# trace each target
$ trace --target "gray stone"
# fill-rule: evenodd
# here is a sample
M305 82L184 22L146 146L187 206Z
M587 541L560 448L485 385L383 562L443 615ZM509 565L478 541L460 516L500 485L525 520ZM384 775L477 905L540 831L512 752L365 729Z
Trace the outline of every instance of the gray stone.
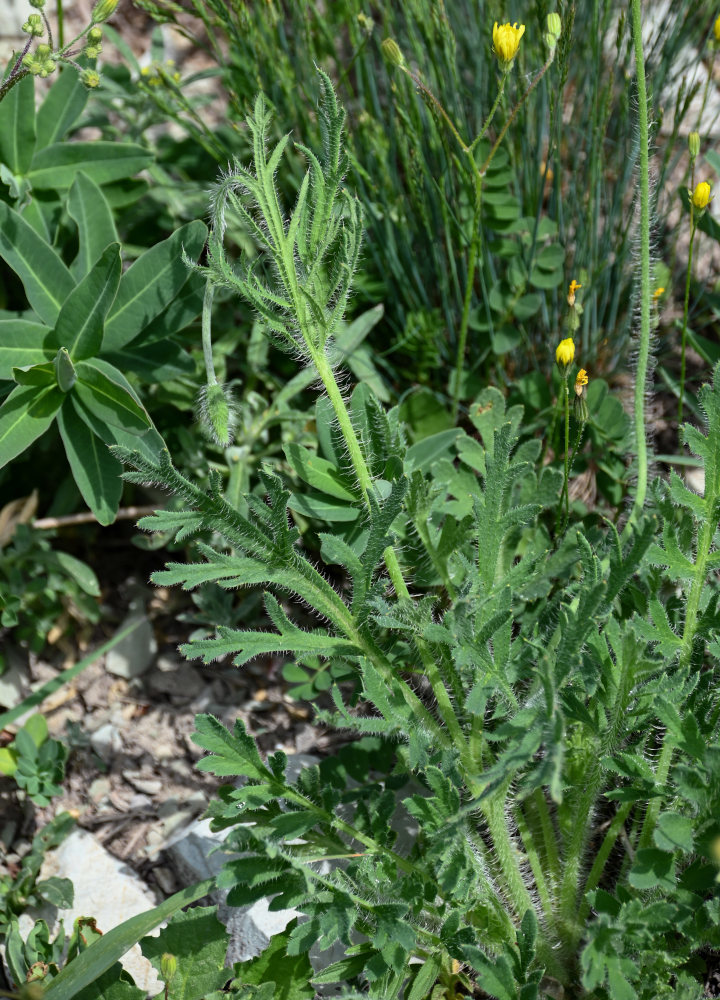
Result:
M74 903L72 908L61 912L49 907L23 914L20 919L21 931L24 937L30 932L36 919L46 919L55 933L61 916L67 933L78 916L95 916L99 929L105 933L130 918L153 908L158 904L151 891L130 868L107 852L91 833L75 829L58 848L46 854L40 875L43 879L55 876L72 879L74 887ZM130 974L138 986L154 996L162 987L150 962L142 956L138 943L121 960L123 966Z
M152 663L157 653L157 645L152 626L144 611L144 606L140 600L136 600L131 603L131 610L118 631L121 631L129 625L136 625L134 629L112 649L108 653L105 660L106 670L110 673L129 680L146 672Z
M109 763L122 751L122 740L117 728L111 723L106 723L94 732L90 738L90 742L93 749L105 763Z

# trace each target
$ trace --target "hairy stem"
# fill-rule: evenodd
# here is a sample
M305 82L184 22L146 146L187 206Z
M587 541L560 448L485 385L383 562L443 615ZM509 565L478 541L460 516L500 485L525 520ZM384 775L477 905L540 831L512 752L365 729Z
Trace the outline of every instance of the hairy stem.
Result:
M678 422L682 423L686 367L686 344L689 304L689 297L693 256L693 250L696 228L694 213L694 204L691 197L690 204L690 237L684 294L683 317L681 337L681 366L678 407Z
M634 45L638 99L638 115L640 174L640 254L641 276L640 301L640 335L634 397L634 425L637 462L637 478L633 508L625 530L635 524L644 506L647 491L648 471L648 449L645 426L645 396L649 362L651 325L650 320L651 298L649 161L649 141L647 93L642 38L642 21L641 0L632 0L632 30Z

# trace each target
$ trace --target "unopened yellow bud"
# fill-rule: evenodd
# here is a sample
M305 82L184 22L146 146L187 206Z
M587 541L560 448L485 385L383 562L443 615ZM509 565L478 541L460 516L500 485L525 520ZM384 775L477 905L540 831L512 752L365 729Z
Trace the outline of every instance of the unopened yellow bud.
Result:
M525 25L509 24L499 25L496 21L493 28L493 49L504 72L509 71L518 52L520 40L525 31Z
M22 27L23 32L27 33L32 37L41 37L44 33L44 26L42 18L40 14L30 14L27 20Z
M564 371L572 362L575 355L575 346L572 338L566 338L561 341L556 350L556 361L559 367Z
M96 26L91 28L88 32L87 37L89 45L90 44L96 45L100 43L102 39L102 29Z
M81 82L87 87L92 89L98 87L100 83L100 78L98 73L93 70L85 69L80 76Z
M99 0L93 9L91 17L94 24L103 22L109 19L114 13L117 7L119 0Z
M172 954L168 953L164 953L161 958L161 974L163 981L168 985L174 977L177 970L177 958Z
M390 64L400 68L405 65L405 60L402 52L395 40L391 38L385 38L381 44L381 49L384 57Z
M714 37L716 42L720 43L720 16L718 16L714 24Z
M692 194L692 203L696 209L703 210L707 207L711 199L711 186L707 181L703 181L697 184Z
M562 23L559 14L554 12L547 15L547 29L548 33L552 34L557 38L559 38L562 30Z

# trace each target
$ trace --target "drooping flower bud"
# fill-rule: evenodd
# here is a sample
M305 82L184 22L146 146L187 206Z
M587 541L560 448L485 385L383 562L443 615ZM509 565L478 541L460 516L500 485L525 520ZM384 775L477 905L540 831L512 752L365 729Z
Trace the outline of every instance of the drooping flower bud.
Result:
M228 388L215 381L204 386L198 396L197 414L199 420L212 439L221 447L226 448L232 443L236 416L234 401Z

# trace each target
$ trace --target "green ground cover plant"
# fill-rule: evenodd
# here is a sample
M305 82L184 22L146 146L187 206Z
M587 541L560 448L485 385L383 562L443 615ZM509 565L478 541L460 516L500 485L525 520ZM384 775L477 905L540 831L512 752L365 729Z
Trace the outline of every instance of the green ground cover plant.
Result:
M588 135L590 195L562 225L563 109L547 88L549 74L570 76L572 42L582 28L609 28L611 4L535 12L537 24L489 22L485 3L468 20L496 53L478 90L489 105L469 121L450 16L440 2L414 3L388 18L383 54L371 48L374 24L350 3L338 4L324 19L316 9L269 4L264 13L196 0L218 55L223 31L235 42L225 77L236 112L258 79L246 46L277 54L275 83L255 96L239 145L211 193L208 229L191 221L120 274L119 241L95 242L83 268L53 313L44 297L48 282L0 228L5 260L22 279L28 307L5 321L47 353L9 369L16 383L0 411L8 442L32 443L25 426L43 400L78 414L134 488L162 488L174 502L140 521L141 528L191 553L152 575L158 586L214 589L196 611L214 620L180 647L188 658L237 664L274 653L287 658L286 677L315 702L316 720L348 736L346 747L290 780L283 751L264 757L241 721L229 730L210 714L197 716L194 740L206 753L197 766L225 779L207 812L229 856L215 883L236 907L269 897L271 910L293 908L302 914L253 961L225 966L227 936L211 907L181 908L205 896L211 884L196 885L100 937L90 921L53 937L42 921L23 939L16 915L30 897L68 899L69 887L37 882L42 847L66 829L61 819L35 844L19 877L0 890L11 995L27 1000L142 996L116 960L137 940L160 974L167 1000L308 998L331 988L336 996L444 1000L454 997L700 1000L709 959L720 951L720 704L717 696L720 540L720 360L708 361L701 389L677 393L697 422L678 425L678 455L703 473L704 488L695 493L676 472L655 476L647 413L659 295L651 249L651 219L659 202L650 185L651 122L646 63L655 89L673 80L672 48L693 33L689 17L675 19L660 50L643 51L641 0L633 0L618 22L613 71L631 65L637 129L626 180L637 167L637 260L630 266L626 201L594 225L579 209L607 205L601 135ZM123 371L136 372L130 347L185 287L201 315L199 341L205 385L197 413L217 457L197 474L162 445L142 447L152 429L141 398ZM385 177L373 208L368 179L381 176L380 133L401 139L388 125L365 147L347 128L340 87L370 87L370 58L385 58L394 113L410 124L423 156L412 174L411 143L404 147L408 189ZM386 293L407 286L385 312L399 333L413 314L424 395L392 391L392 372L369 347L382 316L368 305L378 268ZM101 359L124 280L155 253L176 278L156 282L161 308L129 327L110 360ZM64 762L32 721L1 759L30 797L50 798ZM633 289L635 320L608 350L621 358L627 336L635 349L631 420L594 372L609 323L629 308ZM221 314L237 296L256 318L244 355L245 369L274 368L261 389L237 385L217 349L229 333ZM606 486L595 506L571 502L571 480L611 443L616 456L605 457ZM334 17L356 38L337 88L323 67L297 67L311 53L337 54ZM543 193L523 186L530 142L558 168L547 217ZM684 191L692 239L713 236L709 181ZM422 266L457 278L440 287L415 274L407 256L418 233L444 234ZM315 95L308 134L280 135L279 111L306 100L298 83ZM595 131L609 122L614 92L593 90ZM42 237L7 201L3 217L31 242ZM688 260L680 338L684 376L692 265ZM438 315L454 333L450 349L436 344ZM22 420L7 417L20 390L29 390ZM158 16L176 16L173 4L145 3ZM79 202L103 206L99 183ZM144 423L119 422L120 402ZM604 239L618 251L612 263L600 259ZM357 318L347 315L355 287L361 304ZM304 44L285 45L282 32L292 30ZM377 92L367 108L388 110ZM169 917L158 939L144 936ZM509 370L521 343L528 355ZM709 28L720 45L720 17ZM549 117L536 114L543 94Z

